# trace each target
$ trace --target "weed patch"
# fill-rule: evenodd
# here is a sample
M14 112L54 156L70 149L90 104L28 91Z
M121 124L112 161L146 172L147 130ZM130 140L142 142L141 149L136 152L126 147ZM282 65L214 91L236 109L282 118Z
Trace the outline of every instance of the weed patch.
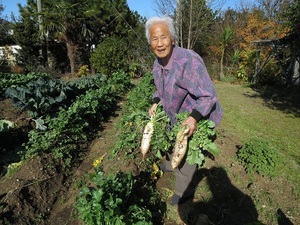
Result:
M253 179L254 172L264 176L274 177L277 173L278 169L277 171L279 165L282 161L277 151L273 148L265 141L257 138L254 138L247 142L246 142L244 146L238 151L237 156L243 165L246 171L250 176L251 179Z

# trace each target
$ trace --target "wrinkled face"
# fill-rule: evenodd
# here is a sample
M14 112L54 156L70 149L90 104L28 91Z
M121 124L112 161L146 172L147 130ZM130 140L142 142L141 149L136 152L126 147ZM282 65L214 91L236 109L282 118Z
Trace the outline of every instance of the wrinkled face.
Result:
M157 23L152 26L149 30L150 36L150 45L152 50L157 57L161 58L164 65L165 66L168 62L171 56L174 43L174 42L171 37L168 27L165 23Z

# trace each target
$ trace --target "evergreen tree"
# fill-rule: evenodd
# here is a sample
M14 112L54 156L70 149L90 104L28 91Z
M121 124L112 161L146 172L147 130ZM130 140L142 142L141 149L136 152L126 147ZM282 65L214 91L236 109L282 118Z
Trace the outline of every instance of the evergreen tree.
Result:
M32 71L42 63L42 59L40 53L40 45L38 27L37 20L34 8L31 6L36 6L33 0L27 2L28 6L22 7L19 5L20 16L18 21L15 21L13 29L14 31L13 35L15 39L21 47L18 54L17 59L18 64L24 68L26 72Z
M13 39L12 36L11 32L12 24L6 20L1 16L3 11L4 11L4 7L0 4L0 46L2 46L16 44Z

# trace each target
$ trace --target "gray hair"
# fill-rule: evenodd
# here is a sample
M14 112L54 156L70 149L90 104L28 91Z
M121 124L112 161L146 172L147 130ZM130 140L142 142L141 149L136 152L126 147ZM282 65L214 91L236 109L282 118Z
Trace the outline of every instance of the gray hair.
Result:
M174 25L173 20L171 17L167 16L162 16L164 17L153 17L147 20L146 25L145 23L146 33L146 37L148 41L149 45L150 43L150 33L149 31L152 26L158 23L165 23L167 26L169 30L172 40L175 41L176 37L175 29Z

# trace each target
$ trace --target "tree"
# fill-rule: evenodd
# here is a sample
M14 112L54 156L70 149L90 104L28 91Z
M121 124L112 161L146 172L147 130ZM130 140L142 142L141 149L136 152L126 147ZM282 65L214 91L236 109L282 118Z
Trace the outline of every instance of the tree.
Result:
M290 0L258 0L260 7L264 12L266 17L269 19L273 19L274 20L278 19L281 14L287 9L290 3Z
M236 31L239 36L240 42L240 46L242 50L248 50L252 48L250 44L252 41L262 39L278 39L284 37L287 33L287 29L281 24L277 22L279 21L268 19L262 10L258 8L254 8L251 12L245 12L245 18L243 24L240 24Z
M0 45L1 47L7 45L13 44L14 43L13 40L9 31L10 29L10 23L6 20L1 18L1 14L4 9L2 5L0 3ZM8 61L5 56L7 54L7 50L2 48L2 53L0 56L0 72L9 72L10 70L9 62Z
M213 22L216 14L207 4L207 1L201 0L163 0L154 0L155 4L157 5L157 9L161 11L161 14L168 14L174 17L177 32L178 44L179 46L187 48L196 50L195 47L198 46L198 52L201 52L201 48L198 42L207 43L209 38L208 33L209 29ZM203 44L202 47L206 45L207 44Z
M293 2L287 10L283 15L283 17L287 23L290 30L289 31L288 36L291 42L292 46L292 50L294 54L298 59L299 61L300 55L300 45L299 41L300 33L300 2L298 1L293 1Z
M78 59L78 52L80 45L80 40L81 40L91 34L87 28L85 21L86 5L91 6L87 3L94 1L81 1L73 0L69 1L65 0L56 1L48 0L43 3L42 18L43 28L41 36L44 36L47 41L51 38L56 39L61 42L65 42L67 49L67 53L69 60L70 64L71 74L75 74L76 68L76 63Z
M131 12L125 0L110 0L112 1L103 0L42 0L42 9L38 12L35 0L27 0L27 5L23 7L20 6L20 20L16 22L17 39L22 37L22 28L31 32L25 33L24 42L21 40L21 47L35 52L34 57L40 59L39 63L44 63L48 61L44 66L50 66L52 62L57 61L56 66L63 64L65 61L69 62L69 66L63 66L71 69L71 74L75 74L77 69L83 65L90 65L90 58L92 53L97 46L107 38L113 36L123 38L127 46L131 46L133 54L129 54L123 57L134 60L134 57L142 56L141 59L145 58L142 53L137 53L136 49L143 48L143 54L148 47L144 37L144 20L136 13ZM41 48L47 49L46 54L38 58ZM30 40L27 40L30 36L35 37ZM65 54L69 60L64 59ZM49 60L50 56L54 60ZM35 65L37 61L30 65ZM142 38L143 45L140 43ZM40 48L37 51L36 47Z
M119 36L126 40L129 45L130 43L127 37L130 30L136 27L138 23L138 19L130 10L125 0L105 1L107 0L87 0L83 1L77 0L60 0L59 3L50 1L46 7L53 10L48 10L44 15L43 23L46 31L50 32L61 41L66 41L71 68L71 73L74 74L76 69L74 64L79 61L79 57L81 56L81 62L89 63L90 55L93 49L93 46L95 46L102 42L106 37L113 36Z
M180 30L182 31L181 37L182 46L187 48L197 50L197 52L204 54L205 48L211 40L210 34L211 36L210 28L214 22L215 13L207 6L206 1L202 0L198 1L192 0L186 0L181 2L182 6L181 5L182 15L182 21Z
M220 66L220 79L224 79L225 78L223 66L223 62L225 53L225 51L228 45L233 39L233 30L229 27L225 27L225 28L222 34L221 33L220 42L221 55Z
M4 9L4 8L0 3L0 46L10 45L12 44L16 44L12 37L11 28L12 28L12 24L2 17L1 15Z
M183 0L180 4L182 19L181 18L182 23L178 26L181 26L180 30L182 31L181 38L180 42L182 47L185 47L189 49L193 49L198 41L205 42L210 38L206 35L210 32L207 32L212 24L214 20L214 14L212 10L206 5L206 1L202 0Z
M300 5L299 1L293 1L289 8L283 13L282 14L282 18L286 23L289 29L286 39L291 48L291 52L289 60L289 64L288 72L287 83L292 83L293 79L296 62L300 63L300 45L299 41L300 33ZM299 75L299 71L298 69L298 73Z
M17 40L18 44L21 46L21 50L20 50L17 58L17 62L27 71L31 71L35 68L41 63L40 52L40 47L39 37L38 26L35 14L35 9L32 7L36 5L33 0L27 2L27 6L23 7L19 6L20 16L19 20L14 22L14 28L13 26L14 31L13 36L15 40Z
M280 39L286 36L287 30L285 26L281 23L276 20L270 19L266 17L265 12L261 9L256 7L249 11L244 13L244 18L243 22L237 27L236 32L240 41L239 44L239 48L241 52L242 60L242 65L244 66L246 75L250 78L254 77L254 82L271 83L269 82L275 83L280 80L280 75L278 71L280 70L279 66L277 63L276 59L271 57L271 54L275 49L270 45L260 49L260 45L255 45L254 42L256 43L261 42L261 40L267 41ZM265 70L261 70L259 64L263 65L264 69ZM256 72L260 71L258 76Z

